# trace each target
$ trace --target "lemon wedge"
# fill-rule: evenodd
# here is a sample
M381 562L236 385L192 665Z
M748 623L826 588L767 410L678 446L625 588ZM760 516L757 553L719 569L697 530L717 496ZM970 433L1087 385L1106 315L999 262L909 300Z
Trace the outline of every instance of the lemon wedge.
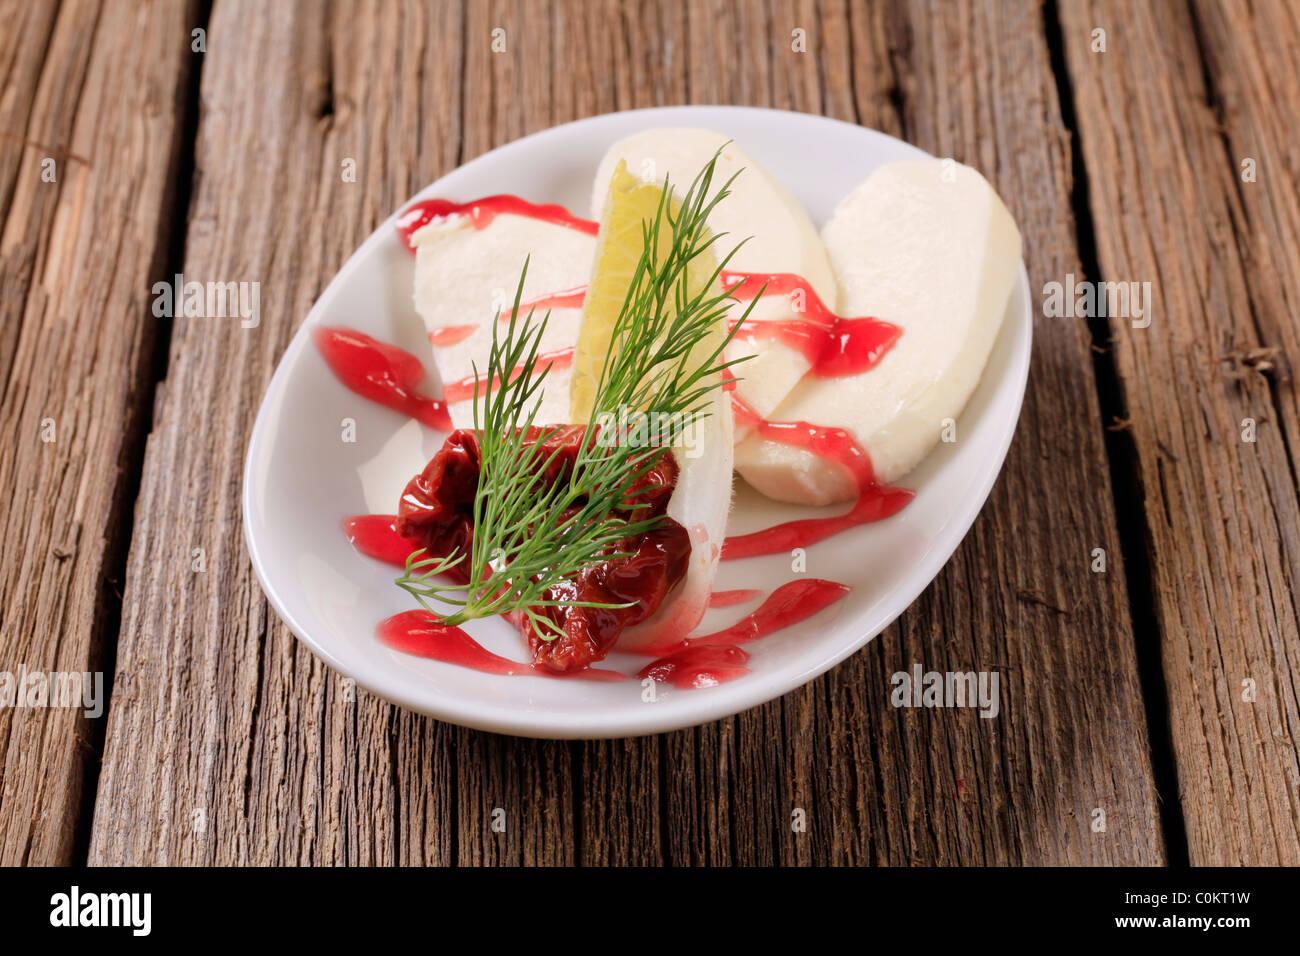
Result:
M610 348L615 329L645 247L644 225L654 222L663 199L663 184L647 183L630 174L624 162L620 161L612 175L597 238L592 275L587 290L572 367L570 390L570 421L580 423L589 421L607 358L613 358ZM717 265L711 250L707 250L687 265L686 281L692 295L702 291ZM656 259L661 262L671 250L673 238L671 225L663 221L657 239ZM675 197L669 196L669 210L675 220L680 204Z

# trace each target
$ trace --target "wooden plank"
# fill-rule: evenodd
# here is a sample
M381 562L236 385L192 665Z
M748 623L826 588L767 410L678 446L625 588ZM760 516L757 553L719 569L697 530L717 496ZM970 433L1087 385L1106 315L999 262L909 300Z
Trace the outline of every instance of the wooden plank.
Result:
M1196 3L1192 22L1207 68L1210 101L1225 151L1225 162L1236 169L1232 181L1241 207L1232 220L1234 241L1240 253L1250 296L1250 318L1267 352L1251 357L1248 349L1236 349L1226 363L1230 373L1254 369L1269 379L1271 395L1281 415L1278 426L1294 468L1300 464L1300 395L1294 386L1295 363L1300 353L1300 213L1300 170L1289 150L1300 113L1300 85L1283 79L1300 74L1300 9L1295 4L1270 0L1249 4L1234 0ZM1282 542L1290 549L1300 544L1290 535ZM1275 475L1285 487L1286 473Z
M377 221L418 186L483 150L553 123L615 108L685 101L729 101L818 109L895 131L912 123L922 144L979 162L1009 198L1035 254L1035 282L1077 265L1068 210L1069 164L1036 7L967 9L950 24L935 11L746 4L465 4L416 13L379 3L320 23L310 4L265 9L222 0L211 22L185 273L201 278L262 280L267 308L257 331L177 320L166 389L147 451L117 661L124 700L114 702L91 849L93 862L730 862L827 861L1159 862L1161 856L1122 575L1089 576L1086 555L1096 545L1118 557L1085 328L1041 323L1034 361L1048 373L1034 382L1012 461L971 541L907 620L830 675L778 701L726 721L658 738L567 745L477 734L405 714L363 695L349 704L338 683L268 612L239 543L239 467L257 404L281 351L322 284ZM889 675L918 661L940 669L998 666L1010 684L999 721L889 708ZM978 98L949 104L942 93L972 72L982 79ZM362 156L355 185L334 178L341 156ZM962 49L899 47L910 31ZM1024 591L1070 607L1064 616L1016 598ZM1090 834L1089 813L1100 805L1110 816L1109 834ZM228 162L229 143L260 144L240 165ZM207 547L207 571L189 573L191 547ZM507 53L490 53L492 27L507 29ZM808 30L808 54L790 49L793 29ZM1077 505L1066 511L1038 493L1046 486ZM304 210L301 229L285 230L285 209ZM790 831L794 808L806 810L808 832ZM989 75L989 52L1017 69ZM1042 125L1017 125L1026 101ZM504 810L505 833L490 830L494 809Z
M326 281L377 222L415 190L476 153L550 124L547 80L529 75L520 96L515 75L550 61L515 42L547 36L545 24L510 18L507 56L490 54L492 18L481 5L419 9L376 3L364 9L337 10L324 22L313 4L275 7L222 3L214 10L203 83L197 181L185 258L186 275L261 282L269 308L257 330L178 319L173 336L167 387L148 446L118 656L118 681L131 692L112 713L91 849L92 861L315 863L571 862L573 858L571 784L567 746L468 732L396 710L362 692L353 703L342 680L299 645L268 609L249 567L239 531L238 495L243 454L256 409L280 353ZM261 144L238 165L226 161L231 142ZM344 157L357 158L358 183L343 183L337 172ZM206 571L189 572L194 546L206 549ZM506 833L491 831L491 813L505 811ZM285 210L303 210L291 233L284 230Z
M1264 2L1246 6L1186 4L1062 4L1062 24L1087 167L1096 245L1105 280L1151 282L1152 320L1149 329L1111 318L1117 366L1124 385L1146 516L1170 720L1192 864L1295 864L1300 862L1300 778L1294 737L1300 720L1294 677L1300 646L1294 590L1300 575L1300 506L1292 473L1297 401L1287 359L1266 375L1258 349L1296 348L1294 288L1285 281L1300 273L1296 239L1296 175L1287 149L1300 116L1294 91L1275 69L1293 68L1298 35L1294 5ZM1239 180L1243 155L1261 159L1257 183ZM1107 29L1105 53L1091 52L1092 30ZM1244 419L1256 422L1256 441L1242 441Z
M28 126L35 104L37 88L51 40L58 7L52 4L25 4L10 0L0 5L0 76L4 77L4 93L0 100L0 210L7 214L26 146L38 146L28 138ZM80 85L71 83L69 92L75 95ZM43 121L48 123L55 118L47 116Z
M922 599L869 647L808 687L737 718L669 737L669 858L676 862L1021 863L1158 863L1164 860L1130 625L1086 327L1039 319L1035 329L1034 368L1017 438L1002 477L966 543ZM904 136L932 152L975 164L997 186L1020 223L1029 257L1031 288L1079 267L1070 211L1070 159L1038 5L989 2L953 6L828 4L786 15L774 4L768 35L752 38L735 28L728 35L745 41L724 60L692 56L691 92L704 100L726 98L730 77L771 54L775 106L822 107L831 115ZM891 675L916 663L935 670L998 669L1004 681L1002 716L989 722L966 712L895 710L888 703ZM1108 550L1110 572L1092 575L1088 557L1095 546ZM793 834L789 816L796 807L806 812L808 832ZM791 51L791 30L806 29L808 55ZM1097 808L1106 812L1106 831L1092 831Z
M263 316L255 329L231 320L177 318L146 456L128 569L114 695L90 849L95 863L392 863L397 861L397 820L441 830L442 810L399 805L392 770L422 759L394 743L399 722L389 706L352 690L292 637L266 605L242 544L238 504L243 456L256 409L280 354L315 296L363 237L431 171L454 161L458 58L435 21L382 3L321 16L318 5L221 2L213 8L203 64L195 178L183 272L197 281L260 281ZM342 159L356 159L357 182L342 181ZM206 570L193 571L193 549L204 548ZM441 765L449 740L437 735Z
M180 130L178 107L188 68L188 4L97 3L68 0L62 4L0 3L0 372L3 384L0 471L0 520L6 556L0 578L0 672L96 672L104 665L103 629L116 615L115 583L133 486L129 471L147 420L151 359L157 324L149 315L150 286L170 233L165 211ZM0 708L0 864L71 863L95 729L80 708Z

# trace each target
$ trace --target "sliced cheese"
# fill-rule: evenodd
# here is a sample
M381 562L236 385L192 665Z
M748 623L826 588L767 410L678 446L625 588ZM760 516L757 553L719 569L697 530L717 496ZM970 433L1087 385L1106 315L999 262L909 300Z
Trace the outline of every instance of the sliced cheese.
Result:
M873 369L837 379L806 376L768 418L777 421L801 421L848 430L870 456L879 482L895 482L918 464L938 442L947 421L957 419L979 379L1002 321L1021 263L1021 238L1012 217L988 182L971 167L926 158L881 166L844 200L821 234L838 282L837 310L840 315L873 316L902 328L902 335ZM858 488L846 470L798 448L750 435L736 446L736 469L753 487L778 500L820 505L854 498Z
M453 425L459 429L473 427L472 383L475 372L485 376L494 322L500 322L498 334L503 340L524 262L528 260L520 322L526 317L528 300L544 300L586 285L596 241L587 233L523 216L502 213L480 230L464 215L436 221L416 231L410 239L416 250L414 304L431 336L434 357ZM549 306L550 318L538 351L552 357L536 424L568 424L570 365L581 314L580 295L569 306ZM538 304L534 321L540 321L549 308ZM480 400L487 390L479 388Z

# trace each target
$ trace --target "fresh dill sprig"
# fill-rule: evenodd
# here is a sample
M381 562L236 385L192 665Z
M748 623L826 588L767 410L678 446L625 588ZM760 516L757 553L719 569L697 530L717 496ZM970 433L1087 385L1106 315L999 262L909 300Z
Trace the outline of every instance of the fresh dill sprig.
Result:
M567 477L547 485L542 478L562 450L558 445L548 453L545 442L564 427L547 426L526 443L526 436L535 423L549 367L537 370L538 350L550 313L535 323L533 310L520 322L519 313L528 262L524 263L504 341L499 339L495 320L485 379L475 366L474 421L481 449L480 472L473 507L473 537L469 554L455 553L437 559L413 552L398 583L449 626L498 613L523 612L541 638L553 639L563 632L541 609L559 606L612 608L626 605L547 598L548 589L575 578L587 566L628 554L617 549L624 540L651 531L663 517L636 515L646 504L630 500L631 489L653 469L669 448L597 439L609 415L622 408L662 415L684 430L705 413L710 393L722 384L721 372L737 362L720 361L725 347L758 301L757 295L729 332L720 333L731 299L718 280L736 249L725 255L698 289L691 288L689 267L707 253L722 236L709 234L707 215L728 195L735 175L713 195L709 195L719 151L702 170L674 213L670 181L666 177L655 218L642 223L644 246L613 331L587 427ZM440 581L437 576L465 562L468 584ZM478 382L483 380L486 395L480 420ZM432 600L457 608L450 615L436 610ZM669 244L661 255L660 238L670 229Z

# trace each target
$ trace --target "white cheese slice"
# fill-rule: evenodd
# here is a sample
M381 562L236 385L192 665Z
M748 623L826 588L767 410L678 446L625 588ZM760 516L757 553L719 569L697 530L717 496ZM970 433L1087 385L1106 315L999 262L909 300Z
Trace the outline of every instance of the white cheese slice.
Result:
M834 308L835 280L821 240L803 205L734 143L726 145L714 169L713 192L739 172L729 195L709 214L708 225L715 236L725 233L713 247L719 257L746 239L729 262L726 271L759 274L791 274L801 276L827 307ZM684 196L701 170L729 138L704 128L655 128L638 133L614 144L602 159L593 186L592 217L600 219L617 161L626 160L628 171L649 183L661 184L667 175L678 198ZM726 359L753 356L735 369L738 396L761 416L770 414L810 367L802 352L770 339L737 337L728 348ZM767 293L755 306L750 321L801 319L807 296ZM748 302L732 302L731 319L738 320Z
M498 335L503 338L525 260L529 261L520 320L527 316L526 302L582 288L588 281L595 245L594 237L580 231L515 214L498 214L485 229L476 229L467 217L459 216L431 223L414 233L411 240L416 250L414 303L434 342L432 351L454 427L473 427L472 384L475 364L479 375L485 375L494 322L501 321ZM572 306L550 306L550 319L540 342L539 353L555 357L547 374L536 424L564 424L568 422L570 361L581 317L581 301ZM540 321L548 307L537 306L535 320Z
M801 421L849 430L870 456L881 483L895 482L920 462L939 440L946 420L957 418L979 379L1000 326L1021 264L1021 237L1011 216L989 183L971 167L926 158L881 166L843 201L821 234L839 285L837 308L839 315L872 316L900 327L902 335L874 369L841 378L805 377L769 418L778 421ZM846 470L802 450L751 435L736 446L736 469L753 487L778 500L821 505L854 498L858 490Z

